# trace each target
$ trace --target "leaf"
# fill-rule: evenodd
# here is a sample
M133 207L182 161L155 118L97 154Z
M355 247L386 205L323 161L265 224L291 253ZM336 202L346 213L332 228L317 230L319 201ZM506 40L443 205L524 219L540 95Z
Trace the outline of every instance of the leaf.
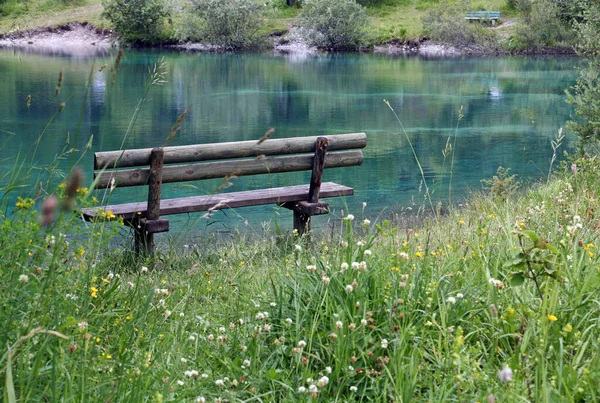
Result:
M526 230L522 232L529 237L534 244L536 244L539 238L533 231L529 230Z
M519 266L523 265L526 261L525 256L521 253L519 253L516 257L511 260L508 261L503 264L503 268L519 267Z
M558 255L559 253L556 247L553 246L549 244L547 244L546 247L547 249L553 253L553 254Z
M14 387L12 371L11 352L9 347L6 371L6 389L7 399L8 403L17 403L16 395Z
M272 367L272 368L269 369L266 374L267 378L272 380L276 380L280 378L280 375L278 374L276 369Z
M525 280L524 274L522 273L514 273L511 279L511 286L516 287L518 287L524 284Z

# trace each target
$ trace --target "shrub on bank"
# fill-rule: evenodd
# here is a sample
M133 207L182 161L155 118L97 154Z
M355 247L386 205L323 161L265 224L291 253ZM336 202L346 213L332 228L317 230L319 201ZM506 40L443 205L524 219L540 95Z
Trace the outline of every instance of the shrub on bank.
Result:
M304 29L306 38L312 44L320 48L331 50L343 50L354 49L359 47L364 37L364 32L367 22L367 17L365 9L353 0L305 0L303 3L303 10L299 18L299 23Z
M264 44L264 39L259 31L261 27L263 15L263 6L252 0L191 0L183 6L180 21L176 30L176 34L180 40L193 40L234 50L257 48Z
M141 44L152 44L162 40L166 39L165 30L165 19L168 15L168 11L165 6L163 0L102 0L102 4L104 9L102 16L111 22L121 42L132 45Z

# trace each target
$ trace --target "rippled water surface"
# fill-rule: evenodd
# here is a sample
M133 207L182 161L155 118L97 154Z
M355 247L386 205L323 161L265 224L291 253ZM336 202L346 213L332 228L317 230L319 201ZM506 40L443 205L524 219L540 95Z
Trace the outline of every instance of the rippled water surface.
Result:
M418 206L424 203L421 177L402 127L412 142L435 200L447 200L451 176L453 201L465 196L470 189L481 189L480 179L491 177L500 165L523 177L536 178L546 176L552 151L550 141L568 119L572 109L565 102L564 90L575 82L578 60L571 58L494 58L426 60L415 58L357 55L300 56L147 52L126 52L116 75L110 70L116 54L84 57L26 54L0 50L0 138L3 145L0 167L5 173L17 160L43 167L60 155L66 144L82 150L93 134L92 149L80 162L91 183L92 151L161 146L178 116L185 108L189 112L180 130L169 144L176 145L258 139L272 126L277 138L366 131L368 140L363 166L326 171L324 179L355 187L356 195L333 204L359 214L365 200L368 216L400 206ZM267 206L221 213L212 218L215 229L247 222L258 227L262 221L273 219L287 226L291 221L289 212ZM309 179L306 174L292 173L269 178L236 179L231 190L304 183ZM168 185L165 190L167 197L214 192L217 181ZM149 81L149 69L162 57L166 65L165 84L151 88L148 101L139 105ZM137 201L146 198L144 189L129 188L113 195L113 201ZM58 165L65 172L78 158L67 156ZM60 70L64 78L58 96L55 91ZM400 118L399 123L383 100L388 100ZM138 104L139 115L126 137ZM181 219L206 225L194 216ZM449 144L453 145L453 153L442 154ZM65 108L54 116L63 101ZM565 146L571 146L574 139L568 138ZM34 148L43 132L34 156Z

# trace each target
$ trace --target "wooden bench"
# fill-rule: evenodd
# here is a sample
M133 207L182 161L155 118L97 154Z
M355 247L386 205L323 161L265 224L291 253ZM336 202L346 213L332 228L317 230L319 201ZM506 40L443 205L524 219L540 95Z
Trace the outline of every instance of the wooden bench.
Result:
M360 165L363 160L362 148L367 144L366 133L355 133L316 137L305 137L267 140L263 142L249 141L193 145L162 148L95 152L94 165L95 189L119 188L133 186L148 186L148 200L143 202L109 205L81 210L85 221L115 220L120 218L134 230L136 252L147 251L152 253L154 246L154 234L169 231L169 222L161 216L206 211L211 212L229 208L274 204L290 209L294 214L294 228L301 235L310 229L310 219L313 215L328 214L328 204L319 199L353 195L353 188L330 182L322 183L323 169ZM273 173L313 170L309 184L168 199L161 200L162 183L170 183Z
M471 21L475 20L484 21L490 21L495 25L497 20L500 19L500 12L494 11L478 11L474 12L467 12L465 19Z

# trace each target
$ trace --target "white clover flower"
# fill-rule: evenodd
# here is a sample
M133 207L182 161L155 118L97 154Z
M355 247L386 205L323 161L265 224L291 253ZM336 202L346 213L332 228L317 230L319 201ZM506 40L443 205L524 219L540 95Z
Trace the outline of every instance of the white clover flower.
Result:
M311 393L317 393L318 391L318 389L316 385L313 384L309 386L308 391Z
M366 245L366 242L363 240L359 240L356 245L359 247L362 247Z
M574 215L573 218L573 223L576 224L581 222L581 217L578 215Z
M361 325L366 326L368 322L366 319L361 319Z
M317 387L322 388L326 386L329 382L329 378L326 376L322 376L318 381L317 379L317 384L316 382Z
M28 283L29 279L28 275L24 274L21 274L19 277L19 282L22 284Z
M345 217L344 216L344 220L347 221L353 221L355 217L353 216L355 215L349 214Z
M271 329L271 325L269 324L265 324L264 327L264 331L269 332Z
M343 241L342 243L342 247L345 248L349 247L348 246L348 242L347 241Z
M511 368L507 365L505 365L502 370L499 371L498 374L499 377L502 382L508 382L512 380L513 373L512 372Z
M343 322L341 321L336 321L336 325L335 323L337 329L342 329L343 327Z
M214 336L213 334L209 334L207 337L207 339L210 343L211 342L214 340Z
M289 325L291 325L293 322L294 321L290 318L286 318L285 322Z
M180 361L183 363L187 363L187 359L183 357L181 357Z
M361 261L359 264L359 269L363 271L365 271L367 268L367 263L365 261Z
M298 244L295 245L295 250L299 252L302 251L302 246Z
M324 285L328 285L330 283L331 279L327 276L322 276L322 281Z
M210 378L209 377L209 375L205 373L204 372L201 376L201 378L206 379Z
M464 295L461 293L457 293L456 298L460 299L464 298Z
M306 393L307 389L303 386L299 386L301 387L298 387L298 393Z
M308 271L312 271L313 272L317 270L317 269L316 265L307 265L306 268Z
M88 327L88 322L86 321L82 321L78 323L78 329L82 331L87 329Z
M372 255L372 251L368 249L369 250L365 250L364 253L365 256L370 256Z
M358 388L355 386L350 386L349 390L354 393L358 391Z
M167 318L171 316L172 312L170 310L166 310L164 313L165 318Z
M354 289L352 285L348 284L349 285L346 285L345 289L347 293L352 293Z
M148 267L144 266L141 267L141 272L144 273L146 273L148 271Z
M258 320L264 320L265 318L264 314L262 312L258 312L255 317Z
M194 341L196 340L196 336L193 334L191 334L188 338L189 341Z
M301 348L305 347L307 345L306 341L302 340L300 340L297 344L298 347Z
M362 223L363 226L368 227L371 223L371 221L367 219L364 219Z
M223 387L225 384L224 380L223 379L219 379L215 381L215 385L219 387Z
M178 380L177 383L179 386L183 386L184 385L184 381L180 380Z
M127 282L127 284L130 288L134 288L135 286L135 284L134 283L130 281L131 282Z
M348 270L349 266L347 262L343 262L340 267L341 267L341 270L344 271Z
M199 374L198 371L194 370L188 370L184 372L184 375L191 378L197 378Z
M351 266L353 270L358 270L360 268L360 264L357 262L352 262Z
M270 305L272 307L276 307L277 305L277 303L275 302L271 302Z
M325 369L326 373L331 374L332 372L332 368L331 366L327 366Z
M183 318L185 316L184 312L180 312L179 315L179 316Z
M226 331L225 327L219 327L218 331L221 333L225 333Z
M456 302L456 298L454 297L448 297L447 300L448 303L455 304Z
M201 396L197 398L196 397L195 403L206 403L206 398L202 396Z
M240 351L244 352L247 351L247 346L243 345L240 346Z
M409 260L409 256L408 254L404 252L400 252L399 255L403 260L407 261Z
M383 349L387 349L388 345L388 343L389 343L387 339L382 339L381 342L381 346Z
M251 366L251 361L247 359L243 361L243 366L247 368Z

